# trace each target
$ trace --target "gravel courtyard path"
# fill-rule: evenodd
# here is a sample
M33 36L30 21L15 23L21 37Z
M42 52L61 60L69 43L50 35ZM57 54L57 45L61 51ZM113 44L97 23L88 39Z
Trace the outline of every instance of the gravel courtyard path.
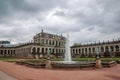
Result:
M13 77L17 78L19 80L120 80L120 64L118 64L118 65L111 68L93 69L95 70L70 70L72 71L68 70L70 71L66 70L57 70L41 69L37 69L31 68L21 65L16 65L15 63L11 63L0 61L0 71L2 71ZM9 78L8 80L10 80Z
M18 80L14 78L1 71L0 72L0 80Z

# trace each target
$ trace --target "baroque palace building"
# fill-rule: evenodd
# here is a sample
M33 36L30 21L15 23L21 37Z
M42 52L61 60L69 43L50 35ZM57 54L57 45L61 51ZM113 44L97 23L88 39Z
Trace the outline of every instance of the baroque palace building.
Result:
M42 29L41 33L36 34L33 38L33 41L28 43L25 43L17 45L3 44L4 43L0 44L0 57L8 57L23 58L35 58L37 55L37 58L47 57L48 50L51 55L51 57L63 57L65 52L65 44L66 38L61 35L58 36L58 35L51 34L43 32L43 31ZM8 42L7 40L6 42Z
M75 45L71 46L71 53L73 57L95 57L96 53L95 55L96 51L96 48L100 49L99 50L100 56L103 57L120 57L120 39L111 41L103 42L95 43L80 45Z
M36 34L33 38L33 41L31 42L14 45L11 45L9 41L0 41L0 57L6 57L23 58L46 58L48 53L49 52L52 58L53 57L64 57L65 49L65 47L66 37L65 37L61 35L56 35L47 33L42 30L41 33ZM98 48L99 48L100 56L103 57L120 57L120 39L116 40L105 42L94 43L81 45L75 45L71 46L71 51L72 57L95 57L96 53L95 49Z

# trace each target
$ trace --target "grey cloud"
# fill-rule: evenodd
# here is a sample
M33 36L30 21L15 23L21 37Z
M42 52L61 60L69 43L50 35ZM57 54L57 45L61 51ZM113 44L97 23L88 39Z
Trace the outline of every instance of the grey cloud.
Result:
M65 16L67 15L63 12L65 11L57 11L53 14L56 15L61 16Z
M107 32L107 30L110 35L110 33L112 34L116 32L116 31L119 32L120 30L119 24L120 22L120 18L117 17L120 17L120 7L119 9L120 1L118 0L109 0L103 1L104 0L99 0L95 3L98 5L95 10L93 7L90 7L92 11L92 14L89 14L89 11L88 14L81 13L83 12L81 11L77 13L78 15L76 15L76 12L74 16L73 14L73 18L75 18L79 20L79 22L81 22L85 24L87 26L85 27L94 26L98 26L98 30L100 26L101 27L103 27L99 30L97 31L103 32ZM102 12L100 11L99 13L99 9L103 10ZM82 15L79 15L80 13ZM84 10L83 11L84 13ZM74 17L75 16L77 17ZM78 17L80 18L77 18Z
M46 32L55 33L55 34L66 33L64 34L70 33L72 42L82 42L93 41L105 38L107 36L111 35L115 33L120 32L120 8L120 0L83 0L74 1L76 0L0 0L0 28L9 28L7 29L1 29L0 32L0 38L3 39L10 39L11 37L11 40L18 42L18 40L23 41L22 39L26 39L25 40L29 38L32 39L31 35L32 36L35 34L40 32L42 28L45 29ZM46 17L56 8L60 8L60 10L56 10L54 14L52 14L52 16L50 20L46 21ZM52 21L52 20L55 15L58 19L59 20L52 23L49 22ZM24 37L20 40L19 37ZM19 23L16 22L18 21ZM61 22L64 21L66 22ZM36 20L36 24L35 22ZM27 26L27 30L26 28ZM99 35L99 39L98 37ZM73 38L74 36L74 40Z

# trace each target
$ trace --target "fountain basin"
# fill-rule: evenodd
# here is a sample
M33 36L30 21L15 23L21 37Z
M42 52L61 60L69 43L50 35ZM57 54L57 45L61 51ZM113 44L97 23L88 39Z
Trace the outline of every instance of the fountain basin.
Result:
M96 65L91 63L93 62L83 61L52 61L51 65L52 65L53 68L94 68L95 66Z

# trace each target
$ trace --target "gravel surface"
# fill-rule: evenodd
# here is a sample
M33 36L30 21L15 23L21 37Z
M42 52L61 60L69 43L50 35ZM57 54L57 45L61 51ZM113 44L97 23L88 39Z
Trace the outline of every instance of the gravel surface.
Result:
M19 80L12 77L1 71L0 72L0 80Z
M80 69L76 70L58 70L42 69L36 69L27 67L23 65L18 65L14 63L11 63L0 61L0 70L4 72L13 77L17 78L19 80L120 80L120 64L119 64L116 66L109 68L96 69L90 70L78 70ZM8 80L10 80L9 78Z

